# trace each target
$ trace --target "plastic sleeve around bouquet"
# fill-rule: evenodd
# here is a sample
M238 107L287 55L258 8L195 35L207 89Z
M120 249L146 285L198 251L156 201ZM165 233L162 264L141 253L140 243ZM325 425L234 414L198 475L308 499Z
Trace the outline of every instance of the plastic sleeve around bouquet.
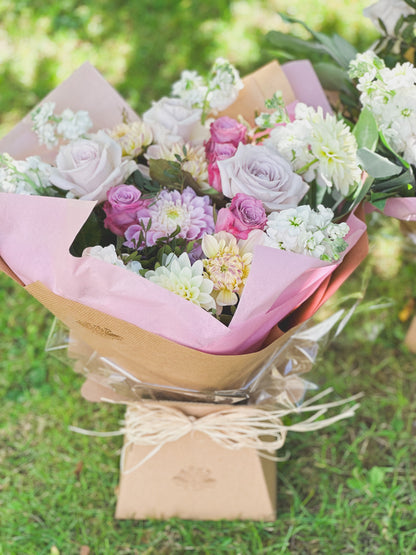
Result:
M323 345L326 345L330 337L338 333L353 313L353 309L342 309L319 323L310 320L294 328L272 344L265 348L266 356L261 352L250 356L253 360L250 372L244 371L245 355L226 357L216 355L209 355L211 368L205 368L206 376L196 387L195 374L198 374L198 368L188 369L188 380L182 370L183 359L173 358L166 366L166 375L161 380L161 373L152 375L140 369L141 351L138 347L136 354L136 364L127 368L120 359L105 356L87 343L83 334L68 328L57 319L53 323L46 346L46 351L74 364L75 371L85 376L87 381L83 388L83 395L90 400L110 399L115 402L132 403L145 399L179 401L193 401L223 404L235 404L239 403L259 405L267 407L295 407L301 404L307 391L317 387L303 376L311 370ZM223 382L227 388L216 387L221 383L212 379L216 374L216 362L221 364L223 358L237 359L233 363L241 362L239 379L232 382Z

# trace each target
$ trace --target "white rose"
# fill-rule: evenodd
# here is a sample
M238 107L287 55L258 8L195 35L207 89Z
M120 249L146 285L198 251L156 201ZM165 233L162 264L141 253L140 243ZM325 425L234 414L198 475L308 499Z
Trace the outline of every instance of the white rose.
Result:
M234 157L217 161L221 177L222 191L226 197L232 198L238 193L244 193L262 201L267 211L280 210L295 207L306 193L309 187L300 176L295 173L289 163L282 157L267 147L240 143Z
M136 163L130 160L123 160L121 146L102 131L91 135L89 139L81 139L61 147L56 159L56 167L52 170L50 178L51 183L60 188L68 191L77 198L88 200L96 200L100 202L106 200L106 193L111 187L124 183L126 178L137 169Z
M379 24L378 19L382 21L386 28L388 35L394 36L394 29L397 22L401 16L405 17L416 12L415 10L408 5L404 0L379 0L379 1L363 10L364 15L370 18L372 22L379 31L383 32Z
M199 135L201 126L201 117L202 111L199 109L188 108L182 99L164 97L153 104L151 108L143 114L143 121L151 126L153 133L155 142L167 145L183 141L185 142L192 141L193 137Z

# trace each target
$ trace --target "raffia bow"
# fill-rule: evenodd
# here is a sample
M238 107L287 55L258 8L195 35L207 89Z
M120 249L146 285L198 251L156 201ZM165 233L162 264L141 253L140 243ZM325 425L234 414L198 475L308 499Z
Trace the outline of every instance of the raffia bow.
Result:
M328 418L319 420L329 409L344 405L359 398L363 394L358 394L343 400L321 404L314 403L333 391L329 388L303 403L301 407L295 407L289 400L282 397L281 402L284 408L276 410L267 410L249 406L235 406L200 417L189 416L179 409L156 402L144 401L136 403L115 403L128 405L121 429L113 432L94 432L70 426L70 430L83 434L104 437L126 435L126 441L121 453L120 467L125 474L133 472L148 461L167 443L176 441L193 432L202 432L223 447L229 449L249 448L258 450L262 457L273 460L280 460L272 454L283 446L288 431L305 432L322 429L340 420L352 417L359 406L357 403ZM125 452L132 445L141 445L156 446L153 450L133 467L127 470L124 467ZM282 418L288 415L313 412L310 417L297 424L283 425ZM111 399L101 399L113 403Z

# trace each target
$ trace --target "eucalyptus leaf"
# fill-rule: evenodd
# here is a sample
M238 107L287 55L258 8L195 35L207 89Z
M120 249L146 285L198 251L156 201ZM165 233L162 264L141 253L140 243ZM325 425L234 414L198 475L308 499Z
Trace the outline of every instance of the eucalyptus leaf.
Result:
M346 72L337 65L329 62L321 62L317 63L314 63L314 68L317 74L323 88L327 90L335 90L342 91L348 94L354 94L354 88Z
M375 151L379 138L378 127L374 116L368 108L364 108L361 112L356 125L353 130L353 133L357 141L358 149L366 148L371 151Z
M402 165L397 165L386 158L366 148L360 148L357 152L358 157L362 166L367 172L370 175L375 178L385 178L395 176L401 173L403 169Z

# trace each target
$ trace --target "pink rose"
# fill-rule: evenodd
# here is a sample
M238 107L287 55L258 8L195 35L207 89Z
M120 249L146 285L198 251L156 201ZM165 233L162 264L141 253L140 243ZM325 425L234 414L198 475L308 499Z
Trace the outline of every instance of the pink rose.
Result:
M214 121L210 126L211 140L215 143L231 143L237 147L240 142L245 142L246 133L247 131L246 127L235 120L227 116L223 116Z
M215 232L222 231L226 231L232 234L238 239L247 239L251 230L256 229L263 230L267 222L267 218L265 210L261 201L243 193L237 193L233 198L230 206L219 210L216 223Z
M211 151L209 154L207 151L207 157L209 162L208 167L208 181L211 187L215 188L217 191L222 192L221 179L219 169L217 163L218 160L224 160L233 156L237 150L235 146L231 143L213 143L210 145ZM209 143L207 143L206 148L208 148Z
M141 192L135 186L122 184L111 188L107 193L107 200L103 206L106 216L104 222L104 226L118 236L123 236L126 230L129 226L138 222L142 218L147 215L147 208L151 201L141 199Z

